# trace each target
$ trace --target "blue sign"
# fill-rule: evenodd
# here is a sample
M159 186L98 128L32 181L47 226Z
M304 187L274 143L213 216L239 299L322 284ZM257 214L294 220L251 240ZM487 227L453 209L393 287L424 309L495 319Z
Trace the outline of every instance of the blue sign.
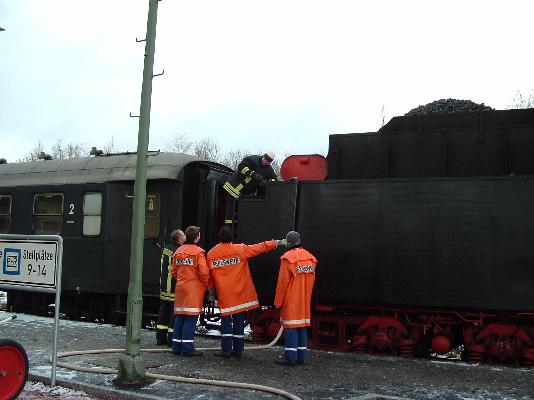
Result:
M9 248L4 248L3 273L7 275L20 275L21 271L20 267L21 265L21 249Z

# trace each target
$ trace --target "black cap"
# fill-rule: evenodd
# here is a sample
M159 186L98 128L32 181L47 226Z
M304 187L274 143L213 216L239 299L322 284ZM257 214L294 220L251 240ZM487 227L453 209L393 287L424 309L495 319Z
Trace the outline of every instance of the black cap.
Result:
M300 235L298 232L294 231L291 231L287 233L286 237L287 245L289 248L299 246L300 244Z

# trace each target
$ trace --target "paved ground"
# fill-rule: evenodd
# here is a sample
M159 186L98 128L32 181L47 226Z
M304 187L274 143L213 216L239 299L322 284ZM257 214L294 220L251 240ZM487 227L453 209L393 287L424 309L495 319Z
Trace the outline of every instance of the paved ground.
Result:
M68 388L57 386L53 388L41 382L28 381L23 391L18 398L20 400L42 400L46 399L51 400L51 399L66 400L98 400L98 398L91 396L84 392L75 390Z
M311 351L310 363L295 367L278 366L273 362L282 352L280 347L270 349L247 351L241 359L219 359L206 352L203 357L192 358L178 357L170 353L145 353L148 372L182 377L241 382L270 386L287 391L303 399L384 399L390 396L418 400L534 400L534 369L489 365L468 364L460 362L429 360L318 351ZM277 395L256 391L172 382L158 379L148 379L143 386L131 387L118 386L115 382L116 375L96 374L57 368L58 385L85 391L91 398L82 393L63 393L59 398L87 399L92 398L119 400L139 398L162 399L280 399ZM0 337L17 339L26 349L31 362L30 372L33 381L47 381L50 377L51 367L47 360L51 353L53 334L53 319L20 315L10 324L0 325ZM59 352L90 349L123 348L125 341L125 327L61 320L59 334ZM92 354L59 360L82 366L118 368L118 354ZM142 334L142 347L154 348L154 331L144 330ZM218 347L218 341L212 338L198 337L196 347ZM54 394L42 390L36 394L50 397L20 397L26 399L53 398Z

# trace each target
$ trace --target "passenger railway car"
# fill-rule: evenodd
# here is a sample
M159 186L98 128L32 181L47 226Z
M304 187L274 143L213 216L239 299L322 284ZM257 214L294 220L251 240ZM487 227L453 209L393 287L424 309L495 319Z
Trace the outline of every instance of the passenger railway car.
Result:
M390 353L405 356L425 356L431 353L445 354L454 348L463 349L463 356L472 361L499 361L534 366L534 156L534 109L447 114L394 118L377 133L332 135L327 159L328 175L326 180L296 180L267 186L264 199L244 199L239 202L238 241L249 243L281 236L291 229L299 230L305 247L319 258L314 292L311 341L314 347L349 351ZM251 269L262 305L272 304L276 286L280 251L251 259ZM255 338L272 337L279 329L279 315L271 308L265 308L250 317Z
M33 234L57 234L62 236L64 244L61 311L69 316L117 322L124 320L129 276L131 231L136 158L135 152L76 159L50 160L0 165L0 233ZM212 247L218 227L224 222L224 197L219 189L220 183L232 170L222 165L200 160L192 156L175 153L150 152L148 157L143 282L144 311L148 318L156 314L159 303L159 282L161 249L168 242L171 230L197 224L202 230L202 245L207 248ZM51 295L31 292L9 291L8 296L8 307L17 312L47 313L49 304L54 303Z

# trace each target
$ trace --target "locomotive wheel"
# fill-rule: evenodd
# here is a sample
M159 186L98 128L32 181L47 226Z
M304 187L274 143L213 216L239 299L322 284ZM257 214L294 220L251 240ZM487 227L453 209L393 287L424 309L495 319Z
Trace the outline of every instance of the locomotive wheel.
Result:
M28 376L28 369L29 365L27 355L24 349L18 342L7 339L0 339L0 400L9 400L17 397L24 387Z

